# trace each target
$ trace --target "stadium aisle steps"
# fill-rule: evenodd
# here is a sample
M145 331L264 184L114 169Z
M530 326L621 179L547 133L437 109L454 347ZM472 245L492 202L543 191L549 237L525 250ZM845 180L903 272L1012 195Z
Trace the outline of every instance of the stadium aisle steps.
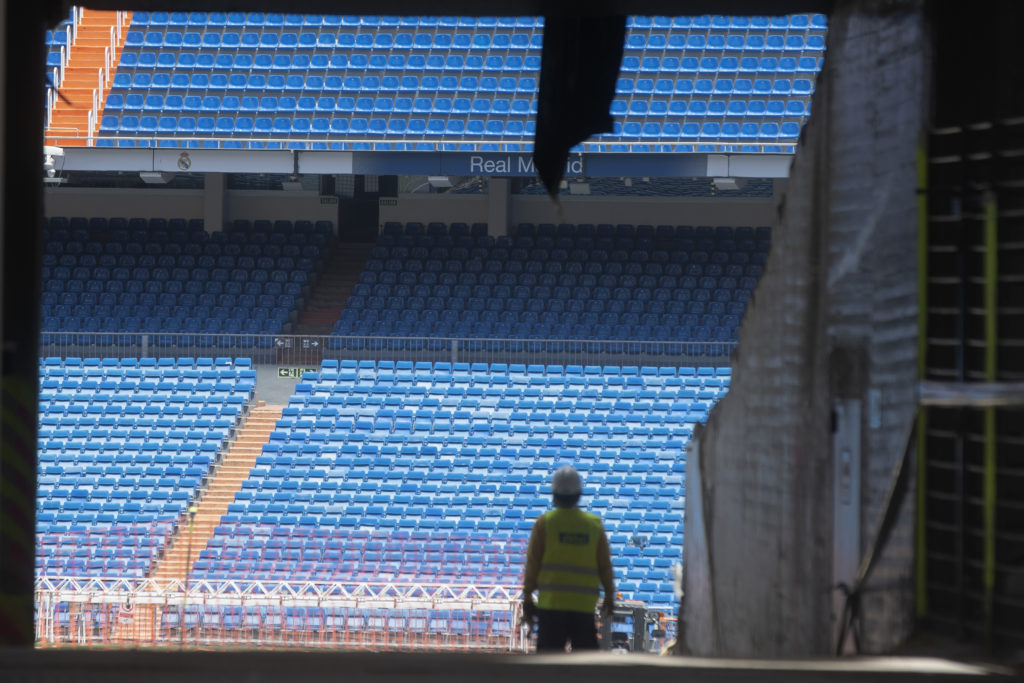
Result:
M69 52L68 62L60 92L68 101L59 98L54 107L51 122L47 131L46 144L62 146L85 146L87 141L83 139L57 139L53 136L72 135L83 138L98 132L103 110L96 112L93 131L88 131L88 117L98 79L98 70L104 66L104 51L110 42L110 31L117 19L117 12L85 9L77 31L77 36ZM121 37L116 52L112 57L112 64L117 65L120 53L123 48L128 28L131 24L132 12L127 12L121 27ZM106 76L102 91L96 99L105 103L116 69L112 69Z
M295 330L297 334L329 334L338 318L359 279L373 248L373 244L337 245L326 258L320 274L310 293L306 307L299 315Z
M194 563L212 536L215 528L249 474L282 413L283 406L263 406L255 406L244 419L237 432L237 436L226 452L222 461L215 471L199 502L191 542L191 558ZM153 578L184 578L189 552L189 531L185 523L152 574Z

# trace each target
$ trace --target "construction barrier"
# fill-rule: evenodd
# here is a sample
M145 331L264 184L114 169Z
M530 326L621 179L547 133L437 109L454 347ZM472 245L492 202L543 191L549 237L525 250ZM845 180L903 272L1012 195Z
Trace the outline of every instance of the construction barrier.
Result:
M426 584L193 581L187 586L179 580L58 578L40 577L36 583L36 643L41 647L66 646L175 646L191 648L272 648L437 651L526 652L530 646L528 634L519 625L520 607L517 588Z

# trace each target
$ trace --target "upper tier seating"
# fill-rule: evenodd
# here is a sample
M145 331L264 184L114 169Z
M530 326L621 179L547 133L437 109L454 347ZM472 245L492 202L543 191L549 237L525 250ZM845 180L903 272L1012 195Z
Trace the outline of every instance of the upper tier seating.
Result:
M181 333L186 336L160 335L151 342L159 346L244 346L271 344L270 338L216 337L218 333L274 334L285 331L304 294L304 288L318 267L323 247L330 242L333 226L328 222L303 222L237 221L224 232L206 233L200 220L51 218L44 235L42 344L136 344L140 333Z
M328 343L330 347L357 349L384 346L386 336L411 338L397 343L409 350L445 348L446 337L469 338L461 345L471 350L544 350L549 352L599 350L620 353L641 347L648 353L682 353L684 345L641 344L644 340L666 342L735 340L744 309L762 271L771 238L769 228L605 225L520 225L514 237L488 237L485 226L410 223L404 226L388 223L384 229ZM520 340L539 340L534 345Z
M213 579L250 580L381 581L515 586L520 579L525 541L534 519L550 505L549 476L558 465L571 462L584 474L584 506L603 515L611 543L621 593L662 607L673 603L669 573L681 550L685 447L692 430L729 386L729 368L620 367L325 360L319 373L306 373L250 474L195 567L196 576Z
M47 30L45 34L45 43L47 47L46 67L48 78L47 86L49 90L60 87L68 56L68 49L73 42L73 38L77 15L74 7L69 12L67 17L51 30ZM51 103L51 97L46 97L46 105L49 109Z
M101 120L99 144L109 146L201 146L217 147L347 149L433 149L439 141L456 140L480 150L531 149L544 22L541 18L405 17L348 17L308 15L136 12ZM661 142L677 151L696 151L700 142L746 143L754 150L784 151L795 142L806 114L824 47L825 20L823 15L784 17L631 17L616 98L612 105L617 129L597 139L609 143L607 151L629 151L625 143L661 152Z
M36 574L62 576L145 577L218 457L222 445L248 407L254 391L255 375L249 359L211 358L112 359L44 358L40 365L40 379Z

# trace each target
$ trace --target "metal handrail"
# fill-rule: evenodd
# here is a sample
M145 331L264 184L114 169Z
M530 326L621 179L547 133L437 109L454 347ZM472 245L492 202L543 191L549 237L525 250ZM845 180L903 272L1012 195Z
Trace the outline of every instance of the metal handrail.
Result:
M377 359L459 362L551 363L569 365L659 365L664 366L729 365L731 353L738 343L734 341L674 341L432 337L403 337L325 334L305 335L281 334L273 335L188 332L84 332L43 330L39 356L95 356L111 358L137 358L159 356L209 356L230 355L251 357L253 364L306 369L318 368L322 359Z

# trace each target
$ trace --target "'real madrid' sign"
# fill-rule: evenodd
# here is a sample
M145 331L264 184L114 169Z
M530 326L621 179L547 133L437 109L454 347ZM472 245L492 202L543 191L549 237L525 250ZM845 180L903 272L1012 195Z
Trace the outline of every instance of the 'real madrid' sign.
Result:
M509 175L514 176L535 176L537 172L531 155L469 155L468 174L473 175L477 174L495 176ZM582 155L576 155L568 159L564 172L564 176L584 176L584 165Z

